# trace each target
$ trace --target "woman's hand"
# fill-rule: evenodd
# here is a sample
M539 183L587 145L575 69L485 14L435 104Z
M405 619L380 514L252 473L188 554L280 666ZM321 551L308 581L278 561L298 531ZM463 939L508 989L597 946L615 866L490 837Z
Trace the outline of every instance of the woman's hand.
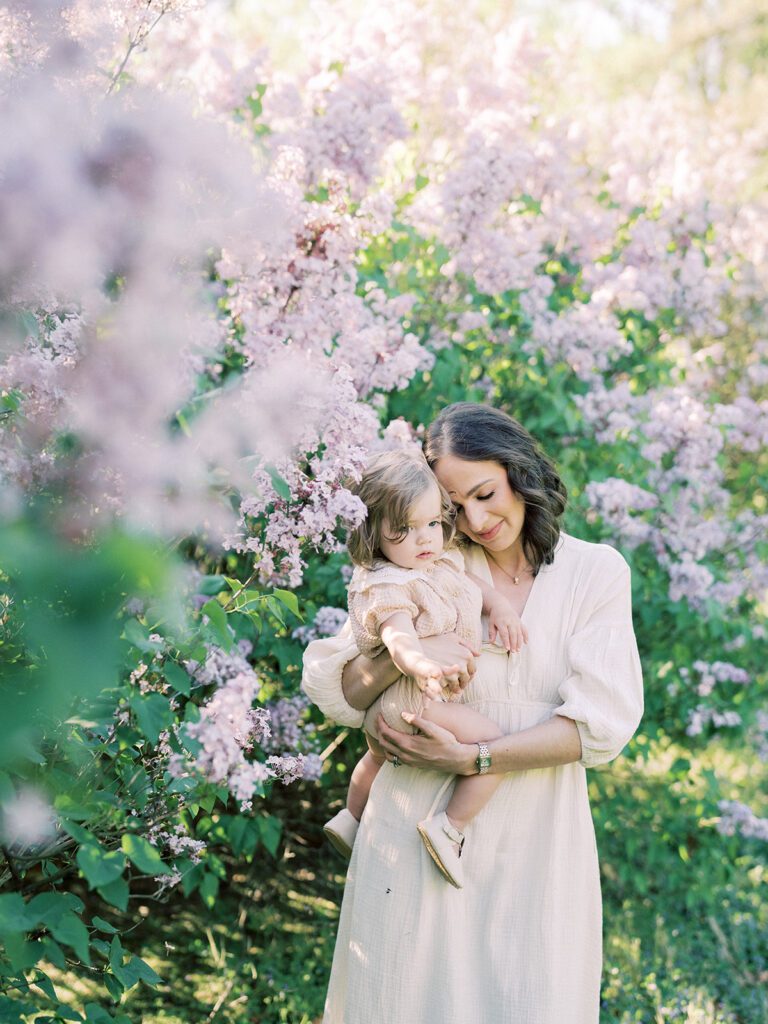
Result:
M405 734L392 729L385 722L383 716L378 715L377 724L380 743L387 752L389 761L396 755L402 764L435 770L451 774L474 775L477 752L477 745L460 743L450 731L419 716L407 715L407 721L420 731L415 735Z
M444 677L443 683L450 693L458 694L466 687L474 675L476 670L475 660L480 652L471 648L455 633L447 633L434 636L420 638L420 644L426 656L437 662L444 668L458 669Z

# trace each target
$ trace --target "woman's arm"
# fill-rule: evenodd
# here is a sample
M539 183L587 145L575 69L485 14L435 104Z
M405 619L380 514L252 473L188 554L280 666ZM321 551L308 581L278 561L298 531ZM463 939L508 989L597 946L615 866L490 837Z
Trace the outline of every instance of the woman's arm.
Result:
M492 761L490 773L499 773L556 766L579 761L582 755L581 742L576 724L573 720L556 715L550 720L516 733L503 736L488 743ZM452 774L468 775L477 774L478 744L461 744L451 732L418 716L409 716L408 720L420 731L417 735L404 734L391 729L379 715L378 723L380 742L390 756L396 755L403 764L436 770Z
M342 688L344 696L351 706L360 710L366 710L385 689L402 674L393 663L389 652L385 650L373 660L360 654L345 664L342 675ZM480 653L470 649L457 634L451 633L430 637L420 638L420 643L425 655L446 667L458 666L459 671L447 677L444 683L454 692L460 692L469 682L476 672L475 659Z
M394 664L388 651L386 649L373 660L361 654L347 662L343 669L341 683L344 696L352 707L362 711L366 710L388 686L392 684L401 674Z

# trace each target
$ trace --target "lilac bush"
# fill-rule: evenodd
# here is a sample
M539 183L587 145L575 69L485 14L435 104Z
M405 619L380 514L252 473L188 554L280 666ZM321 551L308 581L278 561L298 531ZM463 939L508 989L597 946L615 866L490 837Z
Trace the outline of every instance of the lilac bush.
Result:
M764 130L738 134L663 81L649 100L572 102L585 87L567 53L542 46L524 24L472 4L435 13L412 0L376 5L360 20L330 2L295 42L304 57L287 70L251 42L236 12L193 0L61 4L29 1L0 10L0 583L8 677L30 689L31 739L10 712L4 730L3 837L23 873L35 870L46 850L106 904L125 910L131 888L151 877L160 898L196 894L211 907L224 871L217 859L214 817L234 806L255 848L279 851L280 824L268 811L277 784L322 782L324 736L297 688L302 646L345 622L343 534L365 511L349 489L373 447L416 444L439 406L463 398L495 402L515 413L559 456L572 498L570 529L619 546L634 566L636 620L648 678L648 731L660 754L730 743L758 761L766 752L764 640L768 511L765 200L751 184L760 175ZM114 999L139 980L153 983L151 968L110 955L79 901L59 902L48 919L12 887L0 895L0 931L14 937L4 971L24 993L61 942L81 964L95 957ZM737 780L717 780L681 849L714 837L765 839L760 809L739 800ZM53 782L30 764L29 742L55 745L72 771ZM112 779L116 802L76 801L80 771ZM28 684L31 671L47 682L41 699ZM24 937L42 927L41 945Z

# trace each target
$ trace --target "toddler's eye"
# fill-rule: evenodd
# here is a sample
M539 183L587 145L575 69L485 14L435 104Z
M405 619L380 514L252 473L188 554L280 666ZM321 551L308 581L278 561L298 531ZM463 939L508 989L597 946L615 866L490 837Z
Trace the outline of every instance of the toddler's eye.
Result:
M429 522L428 526L429 528L433 528L439 525L439 520L433 520Z

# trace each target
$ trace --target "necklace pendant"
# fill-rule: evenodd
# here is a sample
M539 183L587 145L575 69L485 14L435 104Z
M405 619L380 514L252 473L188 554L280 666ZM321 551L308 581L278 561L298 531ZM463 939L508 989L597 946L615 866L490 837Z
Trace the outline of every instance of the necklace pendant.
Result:
M515 575L512 579L514 585L518 585L520 581L520 577Z

